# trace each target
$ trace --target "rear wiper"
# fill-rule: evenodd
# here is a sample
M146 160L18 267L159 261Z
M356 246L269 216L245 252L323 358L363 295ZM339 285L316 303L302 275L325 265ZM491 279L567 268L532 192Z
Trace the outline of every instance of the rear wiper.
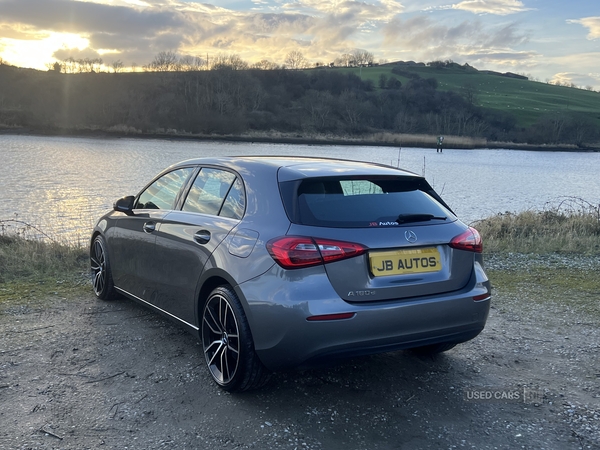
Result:
M400 214L396 220L397 224L402 224L415 222L419 222L435 220L446 220L448 217L443 217L435 216L431 214Z

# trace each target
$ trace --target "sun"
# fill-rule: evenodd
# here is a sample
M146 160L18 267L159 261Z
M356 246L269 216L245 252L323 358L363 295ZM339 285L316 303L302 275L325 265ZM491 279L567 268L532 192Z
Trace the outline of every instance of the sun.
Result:
M43 70L47 68L46 64L56 61L53 55L57 50L64 49L77 49L81 50L87 48L89 44L89 40L81 35L70 33L42 32L37 39L31 39L25 40L5 38L0 39L0 55L4 61L14 66L31 68Z

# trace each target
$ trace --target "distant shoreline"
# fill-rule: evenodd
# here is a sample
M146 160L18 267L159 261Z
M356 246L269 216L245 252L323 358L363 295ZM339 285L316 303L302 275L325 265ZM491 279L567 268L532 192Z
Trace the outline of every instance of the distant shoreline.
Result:
M285 133L275 132L269 133L261 132L236 135L220 135L214 134L206 135L169 132L160 132L148 133L136 131L132 132L105 130L35 130L20 128L0 128L0 135L56 136L71 137L113 138L154 139L192 141L214 141L260 143L312 145L378 146L384 147L429 148L435 149L437 136L433 135L378 133L354 137L343 137L332 135L321 135L309 133ZM465 150L500 149L534 151L563 152L600 152L600 147L578 147L574 145L562 144L545 144L539 145L509 142L489 141L485 139L460 136L445 136L444 145L444 150L460 149Z

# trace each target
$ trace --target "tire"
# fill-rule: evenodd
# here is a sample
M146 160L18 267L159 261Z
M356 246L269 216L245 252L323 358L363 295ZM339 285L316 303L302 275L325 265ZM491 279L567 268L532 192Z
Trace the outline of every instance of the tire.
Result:
M117 297L113 281L106 243L103 237L98 235L94 240L90 249L90 263L93 289L95 294L99 299L106 300L111 300Z
M203 350L208 369L215 382L226 391L239 392L258 388L267 383L271 373L266 369L255 353L253 341L249 326L239 299L230 286L220 286L213 290L206 301L202 313L201 334Z
M411 353L412 352L418 355L433 355L445 352L455 347L457 343L442 342L442 343L428 345L411 349Z

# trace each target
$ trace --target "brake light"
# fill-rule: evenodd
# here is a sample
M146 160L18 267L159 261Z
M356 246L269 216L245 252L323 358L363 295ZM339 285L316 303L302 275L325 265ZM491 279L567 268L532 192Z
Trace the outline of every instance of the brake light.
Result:
M361 255L366 251L366 247L359 244L333 240L300 236L285 236L270 240L266 245L267 249L274 260L283 268L290 269L308 267L327 263Z
M478 253L482 253L483 249L483 245L481 237L479 233L475 228L469 227L466 231L452 239L449 246L456 249L470 251Z

